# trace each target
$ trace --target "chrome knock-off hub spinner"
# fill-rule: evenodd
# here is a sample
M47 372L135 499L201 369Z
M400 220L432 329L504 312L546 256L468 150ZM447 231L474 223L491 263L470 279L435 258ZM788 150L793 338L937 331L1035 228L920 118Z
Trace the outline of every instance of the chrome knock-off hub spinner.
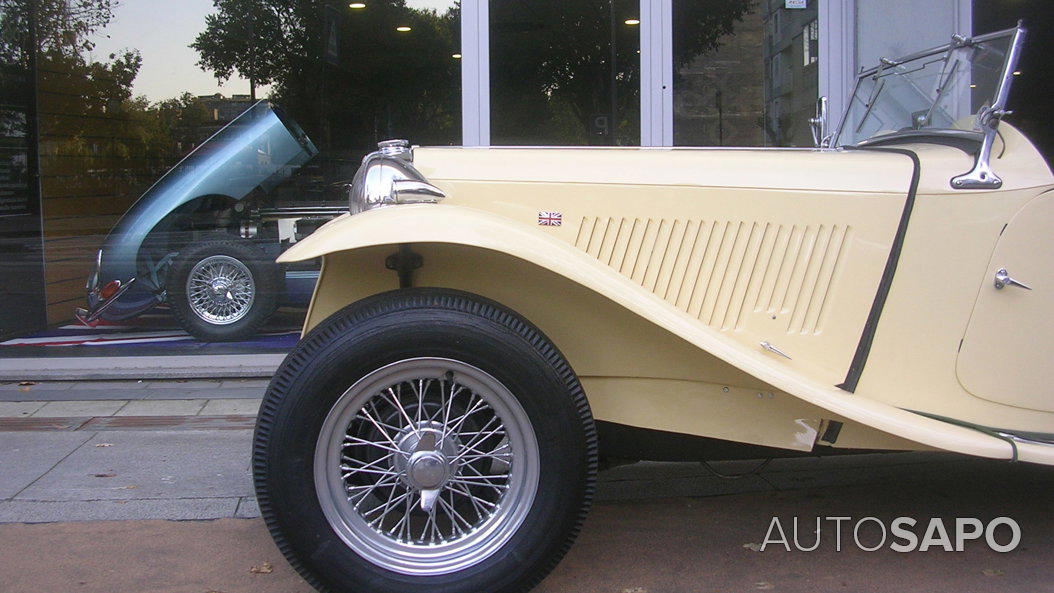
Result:
M405 428L395 440L402 454L393 456L392 466L406 484L416 490L429 490L441 488L450 477L457 475L458 462L454 460L459 447L451 435L444 436L442 424L432 421L423 421Z

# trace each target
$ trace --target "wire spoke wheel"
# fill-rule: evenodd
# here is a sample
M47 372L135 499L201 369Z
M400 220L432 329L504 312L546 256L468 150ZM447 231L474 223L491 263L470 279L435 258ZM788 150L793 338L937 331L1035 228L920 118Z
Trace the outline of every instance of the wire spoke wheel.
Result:
M481 562L505 544L524 520L537 492L539 473L538 444L528 416L514 395L495 378L475 366L444 358L412 358L389 364L360 379L339 398L325 418L316 447L313 474L319 501L328 523L345 543L367 560L385 569L411 575L439 575L461 570Z
M244 263L235 258L225 255L215 255L204 258L194 265L186 280L186 295L192 312L207 323L218 325L233 324L246 316L252 307L256 296L256 286L252 273Z

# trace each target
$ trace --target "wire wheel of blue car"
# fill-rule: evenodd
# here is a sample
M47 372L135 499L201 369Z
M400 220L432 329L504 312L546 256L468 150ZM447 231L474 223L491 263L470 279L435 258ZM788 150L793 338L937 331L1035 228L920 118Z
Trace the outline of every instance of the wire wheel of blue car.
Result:
M307 580L322 591L408 592L441 590L449 592L519 592L531 588L552 569L570 546L590 505L596 466L596 433L585 396L570 366L542 333L513 312L478 296L438 289L411 289L378 295L345 308L306 335L275 374L262 405L254 442L254 475L261 511L280 550Z
M207 341L226 341L246 338L253 334L274 310L276 299L278 267L250 242L242 239L208 241L193 244L183 249L172 263L166 281L167 299L174 315L183 327L194 336Z

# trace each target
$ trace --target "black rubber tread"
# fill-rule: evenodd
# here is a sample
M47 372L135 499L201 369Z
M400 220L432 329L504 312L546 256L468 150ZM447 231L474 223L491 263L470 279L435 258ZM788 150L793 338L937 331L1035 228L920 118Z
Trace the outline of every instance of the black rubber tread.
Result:
M445 310L472 315L507 327L531 345L554 370L566 386L581 425L587 454L586 474L581 505L574 522L558 551L529 578L520 582L507 593L528 591L540 583L556 566L571 548L592 506L598 465L598 434L587 398L573 369L553 343L536 327L521 316L496 302L481 296L457 290L430 288L396 290L372 296L347 306L325 320L309 332L286 357L273 376L261 404L254 431L252 463L254 483L259 510L277 547L300 576L320 592L329 593L333 591L302 562L279 527L267 483L267 451L278 408L295 377L325 346L338 337L354 330L356 325L377 316L425 308Z
M244 339L255 334L277 307L277 294L282 284L280 280L281 268L248 240L237 238L218 238L190 244L181 251L169 268L166 280L167 302L172 313L182 327L197 338L204 341L228 341ZM196 263L207 257L218 254L229 255L243 262L253 274L256 292L253 308L247 315L237 322L228 326L213 326L198 317L190 310L185 293L185 276Z

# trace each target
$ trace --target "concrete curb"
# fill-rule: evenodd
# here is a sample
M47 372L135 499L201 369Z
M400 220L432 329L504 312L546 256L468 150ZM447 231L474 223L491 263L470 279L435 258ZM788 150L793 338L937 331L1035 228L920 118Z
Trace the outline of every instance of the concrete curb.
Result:
M232 355L133 356L109 357L78 357L0 358L0 381L65 381L129 379L245 378L270 378L286 355L282 354L236 354Z

